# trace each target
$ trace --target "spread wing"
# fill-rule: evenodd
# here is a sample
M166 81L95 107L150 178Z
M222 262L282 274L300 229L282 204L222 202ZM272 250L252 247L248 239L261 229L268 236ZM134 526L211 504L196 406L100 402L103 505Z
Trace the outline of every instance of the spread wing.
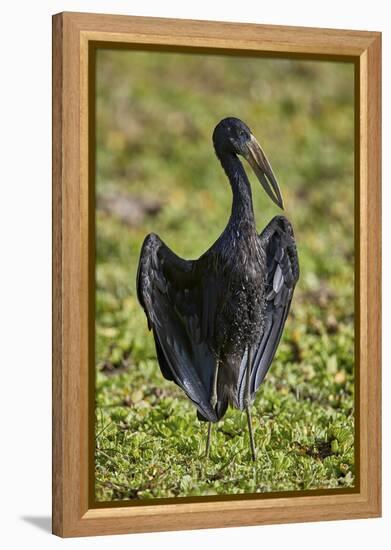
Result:
M146 237L142 247L137 276L137 292L139 301L147 316L148 326L153 332L159 365L165 378L173 381L181 387L188 397L196 406L201 415L212 422L217 420L216 412L210 404L210 399L215 363L215 358L210 346L210 342L213 336L216 301L216 289L217 281L213 281L213 276L208 275L208 281L204 281L197 267L197 261L187 261L180 258L169 249L156 234L151 234Z
M259 342L251 351L250 395L253 399L256 392L265 377L273 359L279 343L290 307L295 286L299 277L299 265L295 241L292 227L289 221L283 216L275 216L259 236L262 246L266 253L267 274L266 279L266 301L264 315L264 324L262 334ZM237 391L237 399L240 409L244 408L244 400L246 385L246 373L248 366L248 354L247 351L241 363Z

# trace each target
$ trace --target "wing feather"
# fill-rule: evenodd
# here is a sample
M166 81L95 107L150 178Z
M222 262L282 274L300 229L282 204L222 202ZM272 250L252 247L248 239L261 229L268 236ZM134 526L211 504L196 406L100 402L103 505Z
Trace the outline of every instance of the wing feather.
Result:
M266 281L266 301L264 315L263 329L259 340L252 350L252 360L250 378L250 394L253 399L257 390L263 381L269 369L279 344L291 303L295 286L299 277L299 265L296 246L292 227L289 221L283 216L276 216L271 221L259 237L262 246L266 253L267 270ZM247 354L242 360L239 372L237 391L237 401L240 408L244 409L245 386L246 374L248 366L247 361Z
M283 216L276 216L268 225L259 237L262 245L266 251L267 265L267 287L271 289L267 296L265 311L265 328L263 332L251 366L250 391L254 395L264 378L271 364L281 338L292 300L294 289L299 277L299 265L297 251L292 227L289 221Z
M183 260L177 256L153 233L146 237L142 247L137 276L137 292L139 301L147 316L148 326L153 332L158 360L163 376L179 385L193 403L204 418L214 422L218 419L216 413L210 404L210 399L215 360L209 341L213 333L216 298L211 291L210 281L204 281L198 276L196 262Z

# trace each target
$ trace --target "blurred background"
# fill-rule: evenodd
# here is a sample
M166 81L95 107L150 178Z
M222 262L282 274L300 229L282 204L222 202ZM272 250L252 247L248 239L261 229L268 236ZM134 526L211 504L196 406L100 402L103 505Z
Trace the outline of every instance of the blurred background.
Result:
M98 49L96 64L96 134L97 140L96 209L96 500L114 500L353 487L354 483L354 67L349 63ZM197 258L218 238L229 218L231 203L230 187L213 151L211 136L216 123L227 115L244 119L264 148L281 188L286 206L285 214L293 224L299 253L301 273L280 347L254 405L253 420L259 457L255 465L251 461L245 415L231 409L214 430L210 460L203 460L207 426L197 421L194 408L177 386L164 380L157 365L152 335L147 330L146 319L134 293L139 252L145 235L153 230L182 258ZM254 205L259 233L278 211L264 193L248 165L244 165L252 182Z

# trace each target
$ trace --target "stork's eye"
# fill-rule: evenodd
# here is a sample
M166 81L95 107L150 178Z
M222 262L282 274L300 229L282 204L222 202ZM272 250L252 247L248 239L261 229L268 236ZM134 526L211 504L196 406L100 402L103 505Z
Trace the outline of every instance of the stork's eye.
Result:
M245 137L246 133L244 130L240 130L239 132L239 136L241 137Z

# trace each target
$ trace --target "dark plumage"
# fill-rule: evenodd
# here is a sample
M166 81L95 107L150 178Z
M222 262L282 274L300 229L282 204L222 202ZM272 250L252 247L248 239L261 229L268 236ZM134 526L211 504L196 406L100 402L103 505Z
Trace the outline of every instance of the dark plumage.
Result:
M292 226L284 216L274 217L259 236L256 231L250 184L238 155L242 155L249 161L266 192L274 202L283 208L281 193L271 168L259 144L243 122L235 118L228 118L221 121L214 130L213 139L215 151L230 181L233 197L231 216L224 231L210 249L197 260L184 260L172 252L156 234L149 234L142 245L137 278L138 298L146 314L149 328L153 331L158 361L164 377L178 384L197 408L199 419L215 423L223 416L229 404L247 412L253 458L255 453L251 428L250 405L271 364L281 336L299 274L298 260ZM209 450L210 429L209 425L207 454Z

